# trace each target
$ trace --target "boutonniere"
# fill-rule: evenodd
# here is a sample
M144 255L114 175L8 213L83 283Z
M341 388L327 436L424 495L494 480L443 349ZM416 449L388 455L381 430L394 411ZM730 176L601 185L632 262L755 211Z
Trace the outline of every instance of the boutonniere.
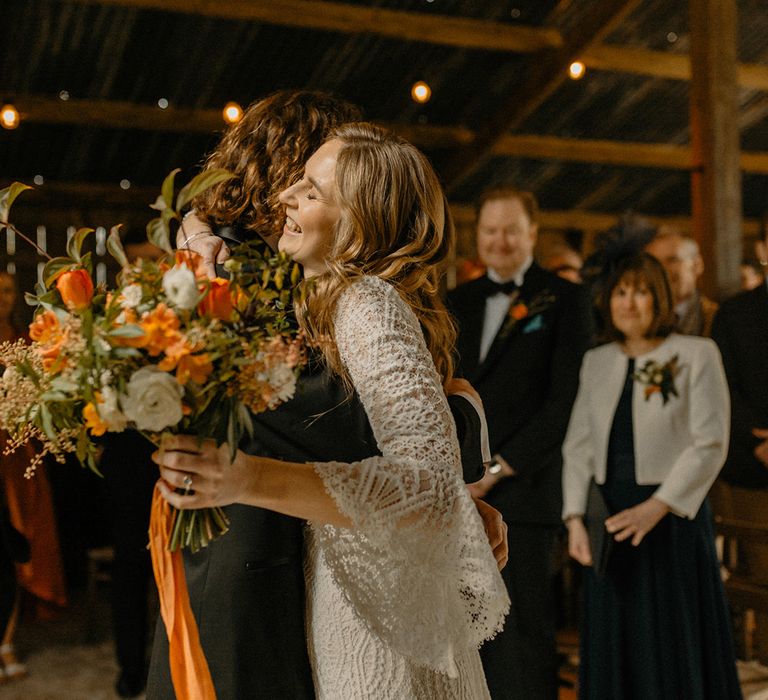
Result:
M555 300L555 296L546 289L527 302L521 298L520 290L517 290L512 294L510 306L506 319L499 333L500 337L505 337L515 329L518 324L528 319L533 319L551 306Z
M655 393L661 393L663 406L669 401L671 396L679 396L674 381L680 369L678 362L680 356L676 355L663 365L653 360L648 360L643 367L634 372L633 379L646 386L644 393L646 401Z

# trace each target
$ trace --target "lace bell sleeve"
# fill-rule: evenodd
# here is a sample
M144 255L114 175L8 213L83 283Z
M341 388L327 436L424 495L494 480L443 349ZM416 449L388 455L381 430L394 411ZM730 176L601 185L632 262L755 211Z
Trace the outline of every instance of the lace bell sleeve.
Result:
M338 303L335 320L336 343L370 421L381 455L353 463L321 462L314 466L340 510L352 520L352 529L323 525L314 526L316 539L334 579L363 622L376 635L403 656L451 676L456 676L455 654L480 645L500 630L510 603L487 540L481 520L463 482L455 427L442 386L415 315L390 285L374 277L366 277L347 288Z

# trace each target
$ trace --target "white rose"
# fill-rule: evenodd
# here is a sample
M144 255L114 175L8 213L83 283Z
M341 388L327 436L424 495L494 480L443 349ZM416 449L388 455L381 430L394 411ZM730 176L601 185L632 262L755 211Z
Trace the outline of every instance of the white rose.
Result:
M171 303L178 308L186 310L194 308L199 301L200 295L194 273L186 267L186 265L169 269L163 276L162 286L165 293Z
M167 427L176 425L183 418L182 403L183 389L172 375L151 366L139 369L132 375L126 389L126 394L121 397L120 402L125 417L134 423L139 430L160 431Z
M130 284L122 290L120 301L120 305L123 309L134 308L141 302L142 296L142 287L138 284Z

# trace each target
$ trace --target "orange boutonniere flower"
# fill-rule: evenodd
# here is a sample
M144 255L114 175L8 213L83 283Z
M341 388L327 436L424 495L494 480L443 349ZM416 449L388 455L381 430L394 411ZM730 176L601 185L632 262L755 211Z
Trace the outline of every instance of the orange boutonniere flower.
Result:
M87 271L83 269L68 270L59 275L56 281L56 286L65 305L72 311L83 311L90 305L94 292L94 286L91 277Z
M633 379L645 385L644 395L646 402L653 395L657 393L661 394L663 406L667 404L671 396L679 396L673 380L680 371L678 361L680 356L676 355L665 364L660 364L654 360L649 360L639 369L634 372Z
M524 319L528 314L528 308L524 302L519 302L511 306L509 313L511 317L517 321Z
M549 308L555 300L555 296L545 289L527 302L520 298L520 290L516 290L512 295L511 299L511 303L507 317L500 331L500 337L506 337L521 322L527 319L533 319L540 314Z

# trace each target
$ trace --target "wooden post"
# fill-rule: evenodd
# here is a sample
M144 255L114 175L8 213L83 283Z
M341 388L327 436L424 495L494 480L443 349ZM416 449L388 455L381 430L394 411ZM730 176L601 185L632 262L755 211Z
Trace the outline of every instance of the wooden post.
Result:
M691 44L691 139L693 151L692 198L693 233L700 245L705 264L704 293L720 299L735 293L739 290L739 265L742 254L742 220L740 156L737 90L737 19L736 0L689 0Z

